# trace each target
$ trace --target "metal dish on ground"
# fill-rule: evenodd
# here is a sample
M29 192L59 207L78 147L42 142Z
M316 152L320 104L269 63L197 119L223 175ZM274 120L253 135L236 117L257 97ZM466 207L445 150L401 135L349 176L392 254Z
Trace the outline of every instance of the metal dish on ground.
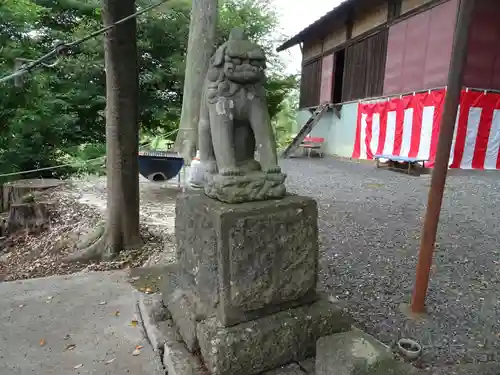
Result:
M422 348L420 344L413 340L404 338L399 340L397 344L398 350L398 351L405 359L410 360L414 360L418 358L421 354L422 352Z

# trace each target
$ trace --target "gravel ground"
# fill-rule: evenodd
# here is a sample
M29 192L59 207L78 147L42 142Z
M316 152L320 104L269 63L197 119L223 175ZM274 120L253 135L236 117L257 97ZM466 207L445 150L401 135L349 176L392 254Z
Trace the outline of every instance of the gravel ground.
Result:
M321 287L345 304L361 327L391 346L400 337L414 338L424 346L424 354L419 366L424 367L496 360L500 347L499 295L500 291L498 246L500 225L497 215L500 199L500 174L473 173L451 176L448 181L428 299L429 317L423 320L408 319L401 311L401 305L409 302L413 285L420 233L430 180L429 176L415 177L385 170L376 170L373 165L329 158L282 160L283 169L288 173L287 185L291 192L315 197L319 201L321 258L320 277ZM83 269L109 269L170 263L174 255L175 189L165 189L164 184L141 183L141 222L146 244L139 254L125 254L117 262L88 266L69 267L61 263L61 257L74 250L67 243L98 225L105 207L105 181L100 180L76 181L70 189L58 189L52 197L61 212L46 235L41 237L31 236L11 239L0 254L0 275L10 280L76 272Z
M344 303L360 326L390 346L401 337L417 339L423 346L425 352L418 367L441 366L458 363L494 361L500 349L500 320L499 239L500 175L495 173L450 176L447 183L427 304L429 316L423 320L408 319L401 311L401 304L409 303L414 280L420 234L430 180L430 175L416 177L376 168L371 164L333 159L297 159L283 160L282 166L289 176L287 182L290 192L316 197L319 203L321 260L320 273L321 287Z

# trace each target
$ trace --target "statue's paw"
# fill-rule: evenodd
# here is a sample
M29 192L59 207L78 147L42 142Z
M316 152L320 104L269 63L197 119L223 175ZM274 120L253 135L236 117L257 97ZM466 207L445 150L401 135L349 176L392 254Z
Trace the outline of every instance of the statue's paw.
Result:
M281 173L281 168L278 166L273 166L275 167L263 168L263 172L267 174L274 174Z
M219 170L219 174L223 176L238 176L243 174L243 172L240 168L234 167L232 168L223 168Z
M215 160L210 160L206 162L205 167L205 168L208 173L213 174L217 173L217 165Z

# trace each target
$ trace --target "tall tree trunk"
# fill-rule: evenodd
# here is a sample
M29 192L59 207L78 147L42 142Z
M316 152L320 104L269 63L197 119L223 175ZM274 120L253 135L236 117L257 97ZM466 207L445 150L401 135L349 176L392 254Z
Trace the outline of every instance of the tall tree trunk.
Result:
M138 112L139 90L138 67L137 34L137 22L134 18L108 31L105 37L106 95L107 99L106 112L106 127L108 192L107 207L108 215L107 222L109 239L108 244L112 253L117 254L122 248L132 247L140 244L139 223L139 173L138 168L139 116ZM105 26L110 25L119 20L135 13L135 0L105 0L103 8L103 20Z
M104 39L106 78L106 132L107 154L107 218L104 229L100 227L90 241L86 238L83 250L67 258L71 261L79 261L100 260L104 257L113 259L122 249L139 246L142 242L139 231L139 182L138 159L139 128L138 121L138 98L139 94L137 36L137 20L134 18L113 28L106 33ZM135 0L103 0L103 19L105 27L117 21L135 13Z
M193 0L190 21L190 26L183 93L183 100L179 131L176 139L175 148L182 156L188 165L196 153L196 148L201 97L201 90L208 67L209 60L215 49L215 38L217 22L218 8L218 0Z

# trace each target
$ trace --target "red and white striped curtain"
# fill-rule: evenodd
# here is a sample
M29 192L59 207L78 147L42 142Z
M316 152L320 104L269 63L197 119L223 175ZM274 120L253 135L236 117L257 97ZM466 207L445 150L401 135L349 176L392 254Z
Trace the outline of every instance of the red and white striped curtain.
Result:
M361 159L373 159L374 155L393 155L428 160L426 166L433 167L435 159L439 130L444 104L445 90L441 89L372 103L359 103L356 136L352 158ZM500 94L475 91L464 90L461 96L450 159L450 168L473 169L500 169Z

